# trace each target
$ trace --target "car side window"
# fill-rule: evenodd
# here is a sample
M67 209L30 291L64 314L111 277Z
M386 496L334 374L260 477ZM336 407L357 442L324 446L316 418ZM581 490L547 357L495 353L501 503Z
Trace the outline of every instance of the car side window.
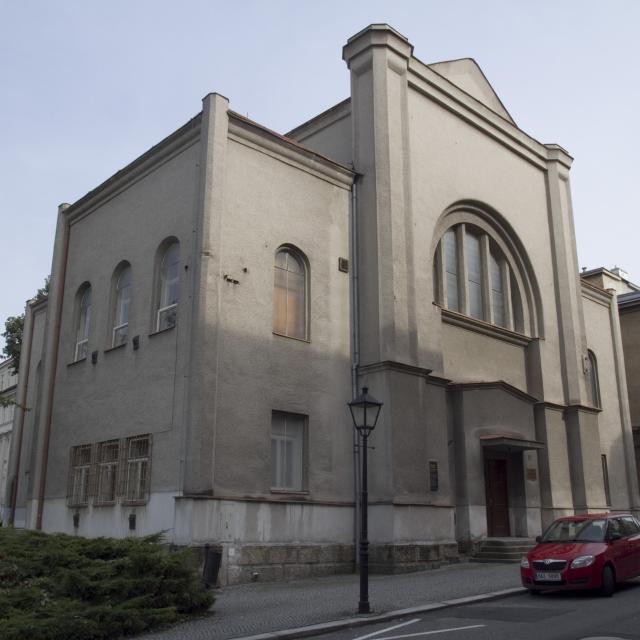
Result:
M637 534L640 530L637 523L634 518L630 517L620 517L623 531L623 535L628 536L632 536Z
M609 520L608 531L608 535L610 538L612 534L619 534L620 536L624 536L619 519L615 518Z

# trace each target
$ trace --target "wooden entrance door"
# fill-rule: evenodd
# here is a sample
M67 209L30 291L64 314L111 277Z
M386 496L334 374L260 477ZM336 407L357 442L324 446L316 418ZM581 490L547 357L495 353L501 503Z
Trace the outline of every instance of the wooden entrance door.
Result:
M510 537L508 502L507 467L507 460L503 459L490 459L485 459L485 481L488 537Z

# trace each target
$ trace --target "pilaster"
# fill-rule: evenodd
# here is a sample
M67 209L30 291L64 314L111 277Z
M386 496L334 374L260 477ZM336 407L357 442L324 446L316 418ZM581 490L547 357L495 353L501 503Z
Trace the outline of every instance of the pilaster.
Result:
M583 368L583 360L587 353L584 320L581 299L581 291L570 190L569 171L572 160L558 145L547 145L548 152L547 175L547 195L552 257L554 267L557 317L559 332L561 364L565 399L565 403L570 405L583 403L587 398L585 378Z
M414 253L413 248L409 163L408 100L407 70L412 48L408 40L387 25L372 25L349 40L343 51L343 57L351 72L351 95L353 134L353 154L355 169L362 176L359 185L356 215L357 219L361 364L368 364L389 360L417 364L417 330L415 293L412 281Z
M205 96L203 103L200 146L200 167L199 194L194 223L193 261L191 313L189 339L190 355L187 376L187 401L185 407L185 447L183 455L184 482L183 489L185 493L212 493L215 470L214 466L218 373L219 304L221 279L220 266L222 247L221 237L222 219L224 212L224 185L228 131L228 99L216 93Z

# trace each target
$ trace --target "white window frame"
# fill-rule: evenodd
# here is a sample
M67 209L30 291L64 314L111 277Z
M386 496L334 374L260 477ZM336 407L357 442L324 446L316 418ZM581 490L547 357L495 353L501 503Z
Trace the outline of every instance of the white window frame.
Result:
M125 448L125 456L123 474L123 502L129 504L140 504L148 502L148 497L150 485L151 463L151 445L152 447L151 435L147 435L133 436L126 439ZM132 450L138 443L146 441L146 453L142 455L138 454L132 456ZM131 490L133 485L136 490Z
M271 490L277 492L301 493L306 491L306 472L308 416L278 411L272 411L272 418L270 442L271 442ZM283 456L283 448L291 444L291 470ZM291 429L298 433L287 435L287 421L291 422ZM282 423L284 427L284 433L276 432ZM291 472L291 484L285 480Z
M115 294L113 312L114 325L112 331L112 337L111 346L115 347L126 343L128 339L128 330L123 339L118 340L121 329L128 328L129 322L129 312L131 301L131 265L125 264L119 271L115 284ZM126 321L116 324L120 318L121 314L121 306L123 302L125 289L127 292L127 304ZM123 277L128 272L129 281L125 287L121 287L120 284Z
M68 495L67 502L70 507L83 507L88 505L91 495L93 472L93 446L88 444L71 447L68 487Z
M98 444L97 459L97 485L96 494L94 502L98 505L110 505L116 503L118 494L118 476L121 444L119 440L109 440ZM105 486L106 481L111 487L108 495L106 495ZM115 447L115 456L106 454Z
M74 361L79 361L88 357L89 353L88 345L89 343L89 327L91 318L92 298L92 292L91 285L86 285L83 289L78 300L78 311L76 331L76 340L74 352ZM86 304L86 296L89 296L88 304Z
M158 279L157 308L155 322L155 330L157 332L175 327L177 323L177 310L180 294L180 273L179 269L180 261L180 244L176 239L165 246L163 251L159 266ZM177 265L175 281L176 283L176 301L169 304L163 304L167 295L169 284L166 273L169 267L175 264ZM163 317L167 316L171 310L175 310L174 321L163 328L162 321ZM170 265L165 264L168 254L175 247L177 254L177 258L175 262Z

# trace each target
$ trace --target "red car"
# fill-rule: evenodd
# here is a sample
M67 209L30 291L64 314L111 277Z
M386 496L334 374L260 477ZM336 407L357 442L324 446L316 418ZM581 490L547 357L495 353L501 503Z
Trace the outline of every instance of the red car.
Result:
M640 522L630 514L618 514L606 513L566 517L558 519L550 525L543 535L535 539L539 543L523 557L520 564L522 583L533 595L545 590L599 589L604 596L612 596L617 583L640 575Z

